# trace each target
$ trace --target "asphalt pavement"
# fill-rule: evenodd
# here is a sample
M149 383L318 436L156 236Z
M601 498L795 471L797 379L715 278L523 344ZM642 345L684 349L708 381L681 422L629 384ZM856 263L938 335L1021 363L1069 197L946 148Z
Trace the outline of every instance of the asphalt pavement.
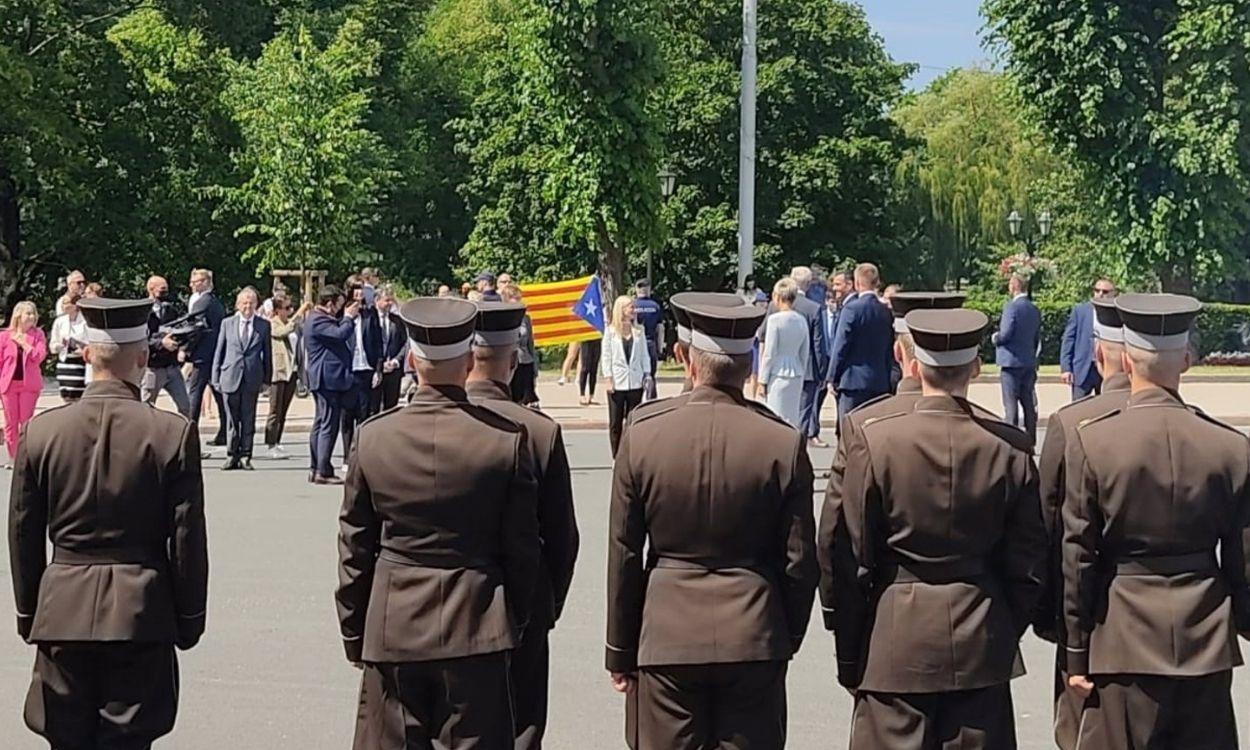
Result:
M180 655L182 674L181 708L175 732L155 746L180 750L349 749L351 741L359 674L345 661L332 598L336 580L336 532L341 490L307 485L304 435L292 435L286 444L293 457L286 461L256 460L257 471L222 473L216 458L205 464L211 571L207 635L195 650ZM567 433L582 543L578 568L564 617L552 635L551 720L546 746L552 750L623 748L623 698L611 690L603 667L606 543L611 461L605 432L585 430ZM812 750L846 747L852 705L849 697L836 683L832 642L814 613L805 643L789 670L789 749ZM1029 634L1022 647L1029 674L1013 682L1020 746L1030 750L1050 747L1053 648ZM47 745L25 729L20 716L35 652L18 638L12 625L0 635L0 749L36 750ZM1235 684L1243 741L1250 736L1250 672L1239 670ZM0 584L0 612L13 612L11 587ZM813 451L817 469L828 469L832 451ZM8 565L7 542L0 541L0 565Z

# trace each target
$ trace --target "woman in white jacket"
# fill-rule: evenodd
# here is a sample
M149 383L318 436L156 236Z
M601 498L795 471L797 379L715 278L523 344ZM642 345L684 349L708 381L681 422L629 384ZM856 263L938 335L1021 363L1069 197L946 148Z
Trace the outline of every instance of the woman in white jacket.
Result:
M602 341L601 370L606 382L609 401L609 434L612 453L615 457L625 421L632 410L642 401L645 378L654 377L644 328L636 323L633 298L621 296L614 301L610 326L606 327Z
M773 292L773 301L776 311L766 319L764 344L759 373L759 381L765 389L768 407L797 429L801 429L801 402L804 378L810 354L809 328L806 318L793 310L799 291L796 283L788 277L777 282Z

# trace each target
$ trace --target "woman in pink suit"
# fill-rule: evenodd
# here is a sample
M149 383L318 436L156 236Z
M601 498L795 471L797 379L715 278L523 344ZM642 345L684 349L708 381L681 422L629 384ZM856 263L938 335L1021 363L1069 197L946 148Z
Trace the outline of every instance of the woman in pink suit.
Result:
M20 429L32 418L43 384L41 365L47 354L47 339L38 326L38 314L35 305L27 300L14 305L7 330L0 332L0 402L3 406L5 442L10 461L15 457Z

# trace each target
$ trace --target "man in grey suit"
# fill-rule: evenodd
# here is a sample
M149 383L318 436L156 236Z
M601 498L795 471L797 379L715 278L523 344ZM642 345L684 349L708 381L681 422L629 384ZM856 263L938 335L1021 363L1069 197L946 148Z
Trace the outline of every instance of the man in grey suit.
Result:
M236 299L236 313L222 322L212 368L212 388L224 396L228 429L228 456L222 470L252 470L251 457L254 438L257 400L262 389L270 384L272 369L272 354L269 322L256 314L259 304L258 294L254 288L248 287L239 292Z
M828 345L825 339L824 305L813 301L806 296L813 281L813 273L809 267L801 266L792 269L790 276L796 283L802 293L794 304L794 311L802 315L808 322L810 350L807 373L805 374L801 405L801 419L804 433L812 447L829 447L820 438L820 401L818 394L824 384L829 363Z

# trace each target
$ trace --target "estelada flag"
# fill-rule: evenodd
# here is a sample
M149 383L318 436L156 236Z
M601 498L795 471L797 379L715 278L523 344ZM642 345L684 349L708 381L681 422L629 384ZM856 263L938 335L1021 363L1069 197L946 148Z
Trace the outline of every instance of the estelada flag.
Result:
M533 326L534 343L538 346L546 346L591 340L601 338L604 325L604 314L599 281L595 275L565 281L522 284L520 288Z

